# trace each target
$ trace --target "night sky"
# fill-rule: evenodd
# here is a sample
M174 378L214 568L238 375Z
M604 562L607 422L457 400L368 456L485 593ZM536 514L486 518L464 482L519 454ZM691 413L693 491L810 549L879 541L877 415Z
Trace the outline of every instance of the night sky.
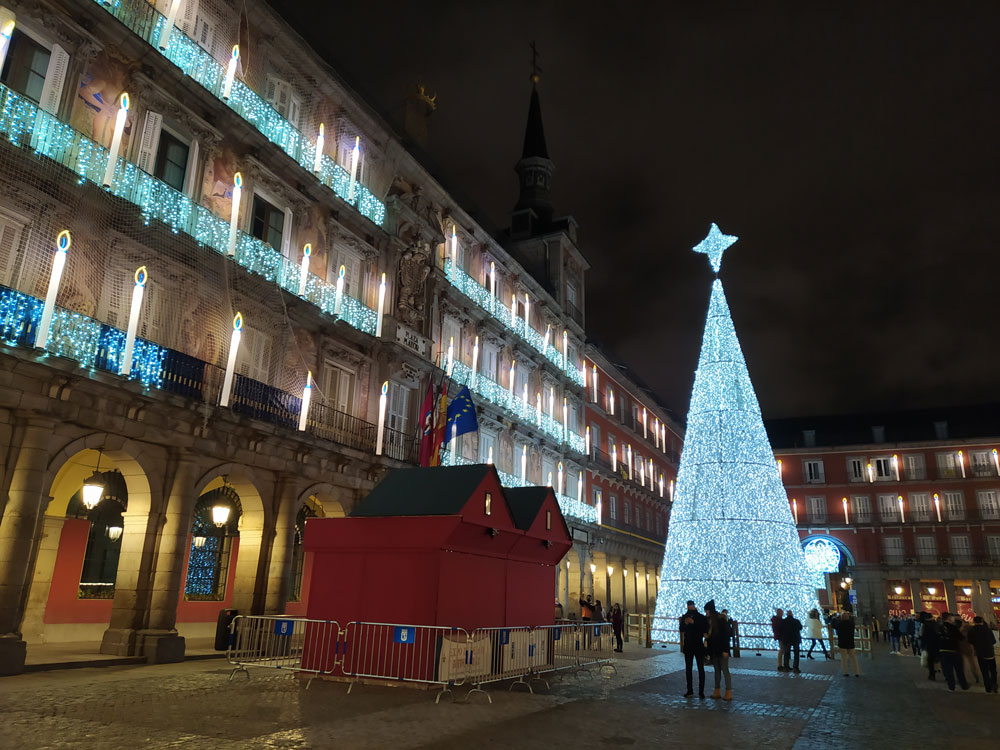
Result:
M549 152L556 165L554 192L557 214L572 214L580 224L580 248L592 265L586 283L587 333L630 367L682 418L686 412L713 275L704 256L690 252L714 222L742 239L726 253L721 275L763 412L767 418L995 402L1000 365L997 300L1000 260L995 241L1000 205L997 92L1000 79L1000 2L679 3L401 2L361 3L275 2L275 6L381 112L397 111L410 84L421 82L438 95L428 148L443 181L494 228L504 227L517 195L513 165L520 154L531 86L529 41L536 40L543 72L539 88Z

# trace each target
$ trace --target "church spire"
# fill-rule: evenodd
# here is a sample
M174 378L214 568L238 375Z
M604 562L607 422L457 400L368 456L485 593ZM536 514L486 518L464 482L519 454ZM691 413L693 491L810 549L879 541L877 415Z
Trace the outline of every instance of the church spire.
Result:
M521 221L515 220L514 224L532 226L536 224L545 225L551 220L554 211L550 195L551 181L555 166L549 158L545 138L539 97L537 87L540 77L541 69L538 64L538 53L534 42L532 42L532 72L531 76L532 88L521 159L514 166L519 178L519 197L514 209L515 215L522 213Z

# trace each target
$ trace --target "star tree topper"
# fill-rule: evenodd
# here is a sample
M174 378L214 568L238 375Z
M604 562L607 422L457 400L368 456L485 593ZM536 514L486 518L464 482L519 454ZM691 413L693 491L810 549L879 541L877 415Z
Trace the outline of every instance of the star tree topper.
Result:
M694 252L706 254L715 273L719 272L724 251L737 241L739 237L723 234L716 224L712 223L709 233L704 240L693 248Z

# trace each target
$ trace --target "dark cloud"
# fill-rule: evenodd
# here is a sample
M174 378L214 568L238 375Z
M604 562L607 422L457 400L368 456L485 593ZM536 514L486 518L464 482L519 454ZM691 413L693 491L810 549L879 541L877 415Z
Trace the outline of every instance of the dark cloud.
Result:
M420 81L439 94L429 151L450 184L458 185L498 227L515 201L514 173L528 104L528 42L537 39L544 69L540 92L550 154L556 163L555 194L558 209L580 221L582 249L592 264L587 293L588 330L635 369L680 414L686 409L712 276L703 257L689 253L713 221L742 239L727 254L722 276L762 407L768 417L994 401L1000 358L996 351L996 285L1000 270L994 237L1000 199L996 93L1000 7L997 3L584 3L492 2L332 4L302 1L275 5L383 112L396 109L408 84Z

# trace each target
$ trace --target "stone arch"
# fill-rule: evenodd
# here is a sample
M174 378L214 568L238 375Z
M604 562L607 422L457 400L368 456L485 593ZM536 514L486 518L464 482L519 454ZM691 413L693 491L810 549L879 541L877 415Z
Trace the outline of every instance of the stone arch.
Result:
M252 468L241 464L225 463L216 466L205 472L195 484L195 494L197 498L211 490L222 486L225 481L234 489L240 498L242 515L240 521L240 531L262 529L271 520L270 503L265 501L261 493L262 482Z
M317 515L324 517L344 517L352 511L355 503L353 497L345 497L346 492L342 488L338 488L331 484L324 482L320 482L311 485L302 491L297 499L296 507L313 504L319 506Z

